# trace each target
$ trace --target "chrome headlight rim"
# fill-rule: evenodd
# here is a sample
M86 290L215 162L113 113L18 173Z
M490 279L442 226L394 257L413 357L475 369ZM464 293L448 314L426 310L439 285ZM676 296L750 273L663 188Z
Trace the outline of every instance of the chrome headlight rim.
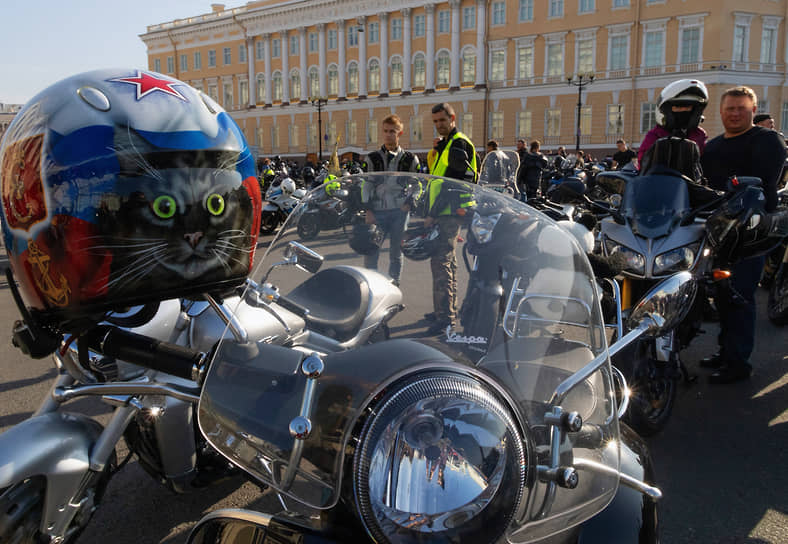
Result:
M506 531L512 521L521 513L531 472L527 471L530 449L521 435L515 419L508 408L508 404L486 383L474 376L451 371L424 372L406 377L387 388L388 392L379 399L371 413L375 415L364 422L353 460L353 491L358 515L367 532L378 542L420 542L425 538L447 538L451 541L461 536L463 541L482 542L496 542ZM383 433L395 422L404 419L397 410L400 405L413 405L413 398L437 386L443 386L440 396L422 397L431 400L442 398L460 398L478 403L500 419L506 427L506 452L515 462L506 462L496 488L484 506L472 513L475 501L449 511L445 516L435 516L440 522L458 522L454 527L430 532L422 532L419 520L429 514L412 513L414 520L412 526L404 526L389 518L382 521L375 516L375 506L370 496L370 479L371 457ZM378 510L383 511L383 505L377 504Z
M642 254L632 249L609 238L604 239L604 248L607 256L611 256L617 253L623 254L627 260L627 266L624 271L641 276L645 274L646 259Z

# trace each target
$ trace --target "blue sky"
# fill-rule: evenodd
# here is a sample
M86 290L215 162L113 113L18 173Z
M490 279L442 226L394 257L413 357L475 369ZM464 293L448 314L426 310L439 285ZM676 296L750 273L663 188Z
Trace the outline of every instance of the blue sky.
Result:
M147 59L145 46L138 36L146 31L147 26L190 16L211 12L211 0L0 0L0 17L2 21L0 36L0 103L23 104L47 86L73 74L95 69L113 67L147 68ZM230 1L213 0L213 3L225 3L228 9L245 5L246 0Z

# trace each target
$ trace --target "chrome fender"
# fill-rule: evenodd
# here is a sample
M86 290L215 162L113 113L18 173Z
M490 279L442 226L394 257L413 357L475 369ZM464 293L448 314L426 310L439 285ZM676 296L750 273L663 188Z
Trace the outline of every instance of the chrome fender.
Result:
M102 428L97 422L81 414L50 412L26 420L0 435L0 489L4 488L34 476L44 475L47 481L41 527L43 531L57 523L57 518L78 490L83 479L90 469L90 451Z

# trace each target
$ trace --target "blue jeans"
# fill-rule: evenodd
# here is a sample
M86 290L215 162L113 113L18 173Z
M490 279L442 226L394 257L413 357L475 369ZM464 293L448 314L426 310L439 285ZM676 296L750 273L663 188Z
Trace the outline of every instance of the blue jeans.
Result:
M389 237L390 247L390 251L389 276L394 280L399 281L402 269L402 258L401 245L407 226L409 218L409 213L396 209L389 210L373 210L375 221L379 229L383 231L384 235ZM364 256L364 266L370 269L377 270L378 265L379 251Z
M756 316L755 294L764 264L765 257L756 257L744 260L732 267L730 282L735 293L721 292L717 303L720 316L720 333L718 339L722 355L730 366L735 366L747 364L754 347Z

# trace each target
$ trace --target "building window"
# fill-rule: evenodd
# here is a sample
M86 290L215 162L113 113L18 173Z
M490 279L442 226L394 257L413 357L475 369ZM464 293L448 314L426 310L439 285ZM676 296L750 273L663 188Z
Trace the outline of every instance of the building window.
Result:
M656 103L642 103L641 108L640 131L643 135L656 126L656 117L657 107Z
M402 36L403 22L401 18L395 18L391 20L391 34L390 38L393 40L401 40Z
M442 10L438 12L438 33L450 33L450 10Z
M577 54L578 58L577 65L577 69L578 73L590 73L594 71L594 41L590 39L577 40Z
M308 145L310 149L314 149L318 147L318 130L317 123L313 122L308 125L307 130L307 135Z
M470 111L465 113L461 114L461 123L460 128L463 133L471 139L473 134L473 115Z
M411 132L411 144L417 142L421 142L423 139L423 135L422 124L421 119L417 116L413 116L415 117L411 117L409 124Z
M491 139L501 140L503 137L504 115L503 112L490 112L490 129L489 133Z
M476 55L474 51L470 49L463 51L461 62L462 62L462 83L466 84L475 82L476 62Z
M595 11L595 0L579 0L578 14L582 14L591 13Z
M249 101L249 88L248 81L239 81L239 106L243 106L248 105Z
M320 95L319 80L319 70L315 67L311 67L308 72L309 84L309 93L310 97L317 97Z
M327 76L328 74L328 92L330 96L338 96L338 88L339 78L338 69L336 65L331 65L328 69Z
M329 29L327 32L327 48L330 50L336 50L337 48L338 37L337 30L333 29Z
M561 112L560 108L550 108L545 111L545 136L548 138L556 138L560 136L561 116Z
M184 54L180 55L180 70L183 71L187 71L188 69L188 55Z
M658 31L646 32L644 39L645 43L644 60L644 67L658 67L664 65L663 59L664 47L664 31Z
M337 134L336 121L330 121L327 125L326 131L326 135L329 137L327 141L331 144L337 143Z
M780 126L775 128L781 131L785 131L785 128L788 127L788 102L783 102L782 107L781 118L781 122Z
M231 59L231 49L230 47L226 47L224 48L223 49L223 65L227 65L231 64L232 60Z
M174 73L174 59L172 56L168 56L166 60L167 60L167 72L170 73Z
M375 44L379 42L380 38L379 23L377 22L370 22L367 28L368 38L368 44Z
M358 26L352 25L348 27L348 31L347 35L348 39L348 47L356 47L358 44Z
M400 57L395 57L391 59L390 76L390 85L391 89L402 89L403 77L403 69L402 62Z
M547 45L547 75L553 77L563 77L563 43L552 43Z
M299 38L296 34L289 37L289 53L291 56L295 56L299 54Z
M355 120L348 120L346 126L346 143L352 145L357 143L357 124Z
M218 102L218 92L217 85L213 84L214 85L209 85L208 92L209 96L216 102Z
M266 99L265 92L265 78L264 74L258 74L256 78L256 102L259 103L264 104Z
M450 64L451 62L449 53L446 51L441 51L437 56L436 60L437 68L437 86L448 86L450 82Z
M415 87L424 87L426 79L426 66L425 59L423 54L420 53L415 56L413 63L413 82Z
M760 62L763 64L774 64L776 61L777 28L763 28L762 32L761 47Z
M680 43L681 51L680 64L698 63L700 56L700 28L695 27L681 29L681 34Z
M610 70L624 70L628 68L627 57L629 46L628 41L628 36L624 35L619 35L610 37L610 56L609 63Z
M554 18L563 17L564 9L564 4L563 0L549 0L548 13L548 18Z
M231 82L227 82L223 84L223 107L228 110L233 109L233 87Z
M298 70L293 70L290 75L290 99L294 100L299 98L301 94L301 83L300 74Z
M208 51L208 66L211 67L216 67L216 51L212 49Z
M505 50L495 50L491 52L490 71L490 80L498 82L504 81L505 77Z
M425 36L425 31L426 27L425 20L425 15L415 15L413 23L413 32L415 37L421 37Z
M272 149L277 150L280 148L279 125L275 122L271 129L271 141Z
M310 32L308 36L308 49L310 53L318 52L318 36L316 32Z
M246 63L247 61L247 57L246 55L247 51L245 43L243 43L239 45L239 63Z
M202 53L198 51L194 53L194 69L199 71L202 67L201 54Z
M279 38L274 38L276 39L272 39L271 45L272 51L272 57L277 58L281 57L281 39Z
M476 23L476 8L472 6L463 7L462 14L462 26L463 30L470 30L475 29Z
M506 21L506 2L494 2L492 5L492 24L497 26L498 25L505 25Z
M757 113L770 113L769 102L768 100L759 100L757 108Z
M366 125L366 144L368 145L376 143L378 138L377 133L378 132L377 125L377 120L372 118L367 120Z
M368 91L371 93L380 93L380 65L378 60L373 59L369 61L368 68Z
M523 79L532 78L534 75L534 48L532 44L527 45L520 45L517 50L518 60L518 73L517 75L518 79Z
M262 149L264 144L264 129L260 128L259 127L256 131L256 144L258 148Z
M591 134L592 122L592 110L591 106L582 106L580 112L580 131L581 135L587 136Z
M630 4L629 0L613 0L613 8L627 8L631 5Z
M273 101L282 101L283 95L283 89L282 76L280 72L275 72L272 77L272 89Z
M155 59L154 60L154 71L157 72L161 73L161 60L157 58Z
M299 147L300 143L300 133L298 124L289 124L289 145L291 148L295 148Z
M532 113L529 111L519 111L517 117L517 137L521 139L525 139L529 138L532 133Z
M518 18L519 22L529 22L533 21L534 0L519 0Z
M356 62L351 62L348 67L347 71L348 83L347 89L349 94L358 94L359 90L359 79L358 66Z
M255 42L255 46L256 52L255 51L256 60L264 60L264 42L265 41L259 40Z

